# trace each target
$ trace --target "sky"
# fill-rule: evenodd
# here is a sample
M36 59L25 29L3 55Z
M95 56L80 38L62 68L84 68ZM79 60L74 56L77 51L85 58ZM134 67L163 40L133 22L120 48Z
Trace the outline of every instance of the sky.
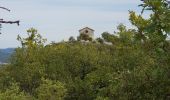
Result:
M26 35L26 30L32 27L38 29L39 33L45 38L47 38L49 44L52 41L59 42L64 40L68 40L69 36L73 36L76 38L79 34L78 30L87 26L95 30L95 37L100 37L102 33L107 31L108 32L112 33L116 30L116 26L117 26L121 23L130 26L130 24L128 18L129 18L128 11L131 10L135 11L139 13L141 9L141 8L137 6L141 3L140 0L0 0L0 6L6 7L10 9L11 11L12 12L3 11L5 10L0 10L0 18L2 18L5 20L19 20L21 21L20 26L14 25L5 25L3 24L1 32L4 33L0 35L0 48L3 48L18 47L20 43L16 40L18 34L23 37L27 36Z

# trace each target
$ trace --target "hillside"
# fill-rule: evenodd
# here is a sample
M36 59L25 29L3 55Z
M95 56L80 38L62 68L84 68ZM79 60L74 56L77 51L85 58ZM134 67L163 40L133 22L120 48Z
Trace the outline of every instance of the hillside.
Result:
M14 48L7 48L5 49L0 49L0 63L7 63L10 57L14 50Z
M1 54L1 61L7 62L11 54L12 54L8 64L0 64L0 100L170 100L170 43L167 39L170 34L170 7L166 0L140 0L144 2L139 6L143 7L142 13L149 10L151 14L147 20L142 15L132 11L129 11L129 19L133 27L126 26L122 24L118 25L114 34L107 32L103 32L99 38L93 38L93 31L88 28L82 29L77 39L71 36L68 41L46 43L47 39L43 38L35 28L31 28L27 30L27 37L22 37L18 34L17 40L21 43L21 47L16 48L14 53L14 49L4 49L0 50Z

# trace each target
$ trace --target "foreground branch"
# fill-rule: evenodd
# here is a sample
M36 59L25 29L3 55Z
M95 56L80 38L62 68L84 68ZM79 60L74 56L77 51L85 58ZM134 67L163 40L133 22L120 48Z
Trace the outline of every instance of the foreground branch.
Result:
M19 26L20 21L6 21L0 20L0 25L1 23L10 24L17 24Z
M19 20L17 21L5 21L2 19L0 19L0 31L2 27L3 22L5 24L17 24L19 27L20 21ZM10 9L3 7L0 6L0 9L2 9L10 12ZM0 33L1 35L1 31Z
M0 7L0 9L3 9L7 11L11 11L9 9L4 7Z

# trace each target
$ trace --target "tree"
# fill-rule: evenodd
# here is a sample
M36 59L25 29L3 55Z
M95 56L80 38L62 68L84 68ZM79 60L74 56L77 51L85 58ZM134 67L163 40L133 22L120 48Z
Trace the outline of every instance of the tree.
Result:
M170 42L163 36L166 29L165 27L160 26L163 20L167 13L164 9L164 3L167 4L164 0L145 0L143 5L146 5L146 9L151 4L151 9L156 9L157 5L159 5L156 12L160 10L157 16L153 11L149 19L144 19L142 15L138 15L134 12L130 12L130 20L137 29L128 29L122 23L117 27L118 31L113 34L106 32L103 33L101 39L97 39L99 43L90 42L85 45L80 42L63 42L55 43L44 46L44 40L38 33L36 29L32 28L27 31L28 37L24 38L18 37L18 39L21 43L22 47L16 49L9 65L5 65L0 68L0 99L5 100L9 98L9 100L14 98L18 99L23 98L24 100L28 93L32 98L39 100L47 99L51 100L55 99L60 100L127 100L169 100L170 92ZM161 43L164 45L166 52L158 53L151 49L158 48ZM80 40L88 40L88 36L82 36ZM163 19L156 18L160 14L164 15ZM111 42L113 45L107 45L106 42ZM160 11L164 10L164 14ZM156 23L159 25L151 25ZM160 34L158 34L160 30Z
M103 37L104 41L113 43L114 45L114 43L118 38L118 37L114 35L107 32L103 32L102 35L102 39Z
M9 88L4 91L0 91L0 100L35 100L33 98L26 94L22 91L20 90L18 85L15 83L13 83Z
M69 42L75 42L76 40L72 35L69 39Z
M32 28L31 28L27 30L27 33L28 37L26 38L21 38L18 34L17 40L20 41L23 48L34 48L38 46L44 46L44 44L46 41L46 39L43 39L41 35L40 35L36 29Z
M45 54L44 51L44 43L46 40L47 39L43 39L36 29L32 28L27 30L28 37L24 38L22 38L19 36L18 35L18 39L21 43L22 47L15 50L15 54L13 55L11 63L12 65L12 67L10 67L11 71L11 75L19 84L21 89L31 94L33 94L33 90L37 87L38 87L41 81L41 79L44 75L44 65L41 61L45 59L43 54Z
M51 80L45 79L47 80L43 79L42 80L42 84L36 89L38 100L56 100L54 99L59 100L64 100L64 96L66 95L66 91L67 91L63 83L62 83L58 81L56 82Z
M143 2L144 3L138 6L144 7L143 8L142 13L143 13L147 10L151 11L152 13L149 19L145 19L141 16L143 15L136 15L136 13L132 11L130 11L130 20L133 25L137 27L138 33L137 32L137 37L145 41L147 39L156 44L159 45L160 43L165 41L168 35L169 33L170 35L170 7L167 0L142 0Z
M79 34L81 35L77 37L77 40L80 41L82 40L87 41L92 41L92 38L88 36L90 35L85 34Z
M97 38L96 41L99 43L103 44L104 42L105 41L101 38Z

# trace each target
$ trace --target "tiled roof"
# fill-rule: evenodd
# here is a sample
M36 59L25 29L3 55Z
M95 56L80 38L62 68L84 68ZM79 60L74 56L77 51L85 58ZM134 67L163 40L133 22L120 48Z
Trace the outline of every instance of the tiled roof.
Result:
M88 27L85 27L85 28L78 30L81 31L85 29L88 29L94 31L94 30Z

